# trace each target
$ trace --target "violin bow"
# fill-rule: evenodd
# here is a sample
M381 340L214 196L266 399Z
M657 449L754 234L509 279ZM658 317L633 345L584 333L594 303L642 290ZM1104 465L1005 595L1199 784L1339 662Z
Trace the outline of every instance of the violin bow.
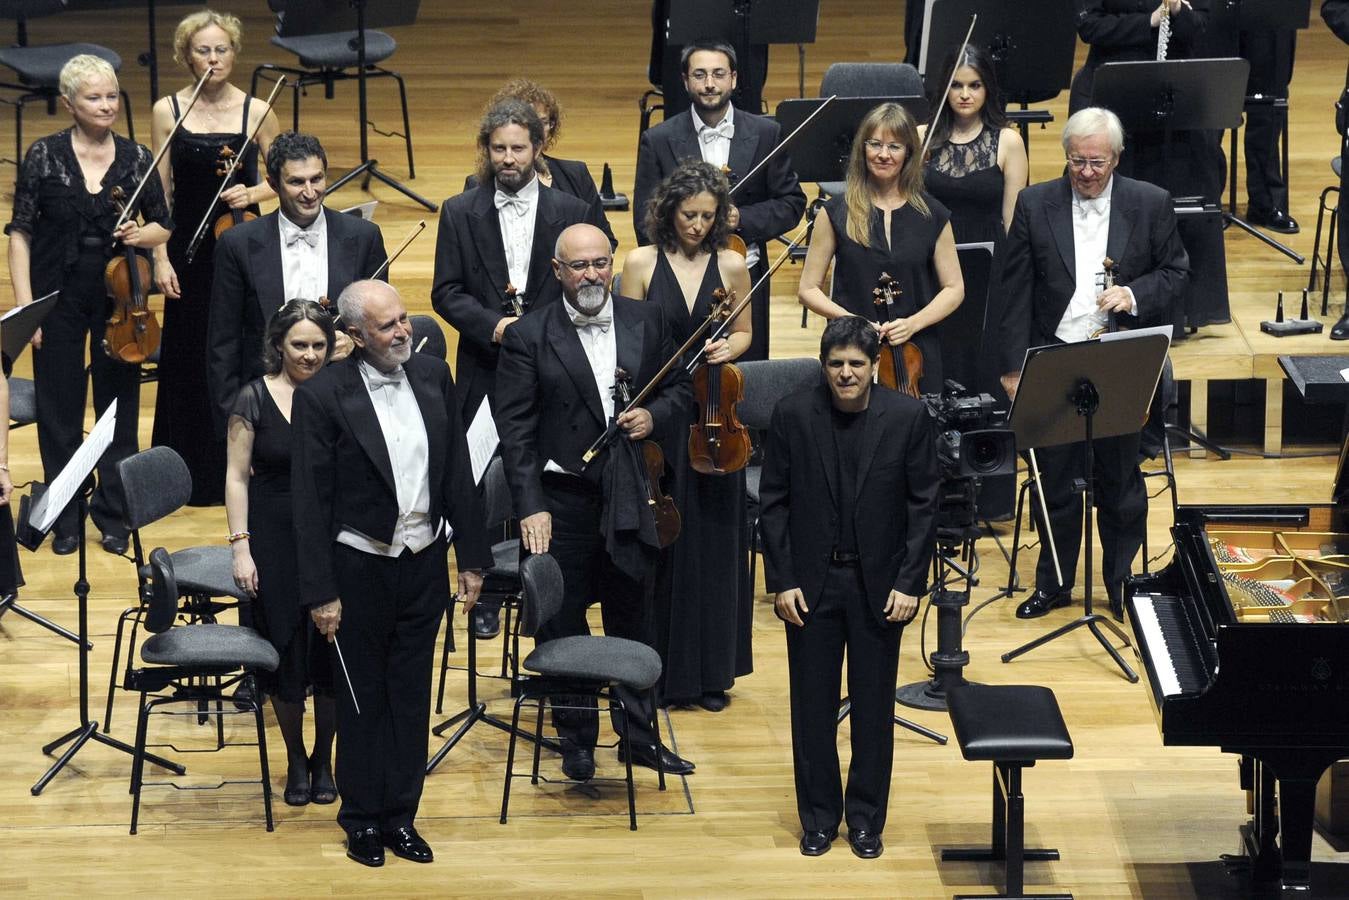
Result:
M426 228L426 220L419 220L395 251L370 275L368 279L377 279L386 272L389 267L404 251Z
M955 73L960 67L960 61L963 57L968 47L975 27L977 23L978 15L974 14L965 38L955 58L956 64L953 68L943 93L941 102L933 115L932 122L928 127L918 159L921 165L926 160L931 141L942 112L949 105L947 99L955 77Z
M150 176L157 173L158 166L171 145L172 139L195 105L206 82L215 71L214 67L208 67L196 84L189 100L181 114L175 121L171 130L129 199L126 203L112 230L116 232L134 213L135 205Z
M245 141L240 151L229 161L218 188L210 203L206 207L206 211L189 244L185 256L188 263L192 262L213 217L212 213L220 197L241 164L248 145L253 143L282 86L286 84L286 79L283 75L275 84L265 103L265 109Z
M787 137L783 139L762 159L743 176L737 179L736 183L730 187L729 196L734 196L738 187L746 182L765 165L784 147L788 144L821 112L832 102L837 98L837 94L829 96L798 125Z

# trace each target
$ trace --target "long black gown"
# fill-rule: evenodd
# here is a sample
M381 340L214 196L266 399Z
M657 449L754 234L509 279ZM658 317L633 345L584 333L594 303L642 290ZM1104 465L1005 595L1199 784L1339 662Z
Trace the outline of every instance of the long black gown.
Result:
M706 476L690 468L688 450L689 428L698 412L678 424L661 448L673 473L671 494L683 520L679 539L663 552L657 575L655 594L657 647L663 660L662 686L665 702L676 704L692 703L704 694L728 690L736 678L752 672L751 632L753 591L749 583L745 517L745 472ZM658 252L656 265L646 298L662 307L676 343L681 345L711 311L712 292L723 285L715 256L711 254L691 312L678 281L663 252Z
M193 489L189 505L206 506L224 502L225 444L209 426L212 415L208 389L206 337L212 284L215 239L210 226L190 265L185 258L188 244L221 182L217 173L222 146L238 154L246 141L251 96L244 100L241 130L235 133L199 133L180 128L174 136L170 152L173 181L173 215L177 225L167 245L168 256L178 276L181 298L166 299L160 352L159 375L152 440L154 446L170 446L185 460L192 475ZM249 185L257 183L257 144L250 144L235 182ZM228 205L216 202L211 221L228 211ZM176 96L170 98L175 118L181 114Z
M941 290L933 259L937 240L951 216L946 207L925 193L924 198L930 210L930 217L925 217L910 202L891 213L890 243L887 248L884 238L883 210L873 207L871 221L871 244L864 247L846 234L847 209L845 196L839 194L826 202L825 207L836 240L833 300L851 313L875 321L877 316L873 293L882 272L890 275L897 290L895 297L895 317L910 317L926 305ZM934 328L927 328L915 335L912 341L923 353L923 373L918 386L923 393L936 393L942 389L943 367L939 337Z
M262 689L286 702L303 702L310 686L318 694L331 694L332 672L328 657L328 646L299 602L297 549L291 503L291 424L280 411L262 379L255 380L240 391L233 414L243 419L253 431L251 474L248 487L248 525L250 550L258 575L258 592L253 604L253 627L275 646L281 658L277 671L262 676Z

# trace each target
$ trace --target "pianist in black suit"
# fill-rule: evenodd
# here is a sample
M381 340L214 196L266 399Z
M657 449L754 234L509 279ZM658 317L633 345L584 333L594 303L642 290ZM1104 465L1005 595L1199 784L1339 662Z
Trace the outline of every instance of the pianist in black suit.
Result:
M893 756L893 705L901 634L918 609L931 556L939 478L930 417L919 400L871 384L881 339L869 320L847 315L829 322L821 341L821 362L827 384L783 399L774 409L765 449L761 493L766 585L775 595L776 612L786 623L791 702L791 722L797 805L804 834L799 848L805 856L827 853L842 821L846 820L852 851L861 858L881 855ZM837 741L841 672L846 649L851 710L851 758L846 794L840 778Z
M1018 199L1005 249L1003 279L1006 307L1002 324L1002 382L1014 399L1025 354L1028 347L1085 340L1105 326L1112 312L1121 326L1168 324L1169 309L1188 281L1188 259L1179 239L1171 197L1162 188L1114 174L1124 142L1119 118L1105 109L1088 107L1071 116L1062 134L1068 173L1062 178L1025 188ZM1102 574L1113 614L1122 617L1121 589L1146 528L1147 500L1138 464L1139 434L1094 441L1097 520L1103 549ZM1036 450L1064 583L1058 583L1048 542L1042 540L1034 595L1016 610L1019 618L1034 618L1069 603L1082 536L1081 496L1072 492L1072 481L1083 475L1084 445L1080 443ZM1100 294L1097 288L1106 256L1119 264L1118 285Z

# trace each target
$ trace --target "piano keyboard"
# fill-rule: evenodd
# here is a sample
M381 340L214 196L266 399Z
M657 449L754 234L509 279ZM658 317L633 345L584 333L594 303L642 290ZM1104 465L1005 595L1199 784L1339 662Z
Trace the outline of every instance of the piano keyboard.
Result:
M1183 610L1182 598L1153 594L1138 594L1133 598L1135 618L1142 636L1139 651L1148 655L1157 677L1154 685L1164 697L1202 691L1209 683L1208 673L1193 643L1194 636Z

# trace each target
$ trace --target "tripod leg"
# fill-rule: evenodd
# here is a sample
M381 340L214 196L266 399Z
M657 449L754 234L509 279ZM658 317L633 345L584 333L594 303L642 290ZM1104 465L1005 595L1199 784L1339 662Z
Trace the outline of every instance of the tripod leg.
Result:
M940 745L945 745L948 741L947 736L941 734L924 726L896 715L893 717L895 724L929 739Z
M65 628L17 604L15 595L10 595L0 602L0 615L6 611L11 610L20 616L78 645L80 641L77 635ZM93 650L92 642L85 641L86 649Z
M1111 657L1130 683L1137 683L1139 677L1127 663L1116 649L1097 628L1098 622L1091 620L1088 624L1088 628ZM1111 624L1102 620L1100 624ZM1098 616L1093 616L1094 619L1102 619ZM1112 629L1118 634L1118 629Z
M31 794L35 796L39 795L54 777L74 756L94 734L97 729L97 723L91 721L44 748L44 753L49 753L51 748L74 738L70 746L31 788Z

